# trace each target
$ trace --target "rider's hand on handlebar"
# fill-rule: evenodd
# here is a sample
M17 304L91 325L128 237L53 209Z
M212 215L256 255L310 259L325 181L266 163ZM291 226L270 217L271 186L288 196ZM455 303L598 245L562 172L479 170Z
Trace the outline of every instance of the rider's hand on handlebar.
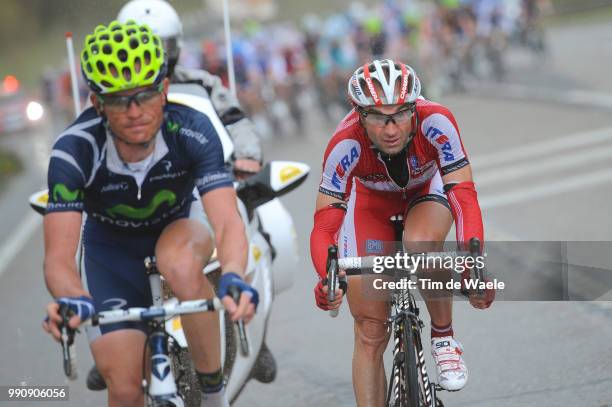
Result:
M258 304L259 299L258 292L248 284L236 273L229 272L222 274L219 283L218 296L222 301L224 307L234 322L241 320L247 323L253 318ZM230 294L230 287L234 287L241 293L237 304Z
M475 308L480 309L486 309L490 307L495 298L495 293L496 295L495 289L485 289L483 295L479 295L475 292L470 293L469 300L470 304ZM485 280L488 281L490 280Z
M90 297L84 296L79 297L60 297L54 302L49 303L47 306L47 316L42 324L43 329L54 337L55 340L59 341L61 336L60 327L63 322L62 317L60 314L60 305L66 306L72 314L68 322L68 326L73 329L77 329L81 322L85 321L95 314L95 311L93 301Z
M469 301L471 305L475 308L480 309L486 309L490 307L495 298L495 289L491 288L492 289L485 289L482 295L478 295L477 290L469 290ZM466 280L470 278L469 271L467 271L462 274L462 287L465 287ZM485 279L485 283L489 281L488 279Z
M261 165L259 161L253 159L244 158L240 159L236 159L234 162L234 170L238 179L245 178L247 174L254 174L260 171Z
M316 305L321 309L326 311L330 310L337 309L341 306L343 300L344 292L340 286L336 289L335 294L335 300L329 304L328 299L328 288L326 278L318 281L317 285L315 286L314 290ZM341 270L339 276L344 276L345 272Z

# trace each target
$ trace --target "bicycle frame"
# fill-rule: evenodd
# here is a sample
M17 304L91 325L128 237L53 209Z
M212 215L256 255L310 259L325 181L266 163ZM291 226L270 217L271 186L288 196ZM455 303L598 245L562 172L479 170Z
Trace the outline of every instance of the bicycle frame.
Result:
M149 322L150 333L147 340L151 356L151 371L150 382L147 386L143 371L143 384L148 387L147 392L151 400L153 406L165 402L172 402L175 407L184 407L184 403L178 392L177 384L172 371L168 348L168 339L169 335L165 330L164 317L158 317ZM153 306L160 307L163 305L162 287L160 274L157 269L153 258L147 257L145 261L146 272L149 278L153 302Z
M211 300L194 300L168 304L163 305L163 297L161 277L156 267L154 257L146 257L145 262L146 272L150 283L153 305L146 308L137 307L105 311L96 314L82 324L95 326L126 321L146 321L150 331L147 336L147 344L150 352L151 372L150 382L146 382L144 363L143 364L143 385L147 399L147 405L155 407L185 407L184 401L179 393L176 380L171 366L169 338L173 338L165 329L165 319L177 315L189 314L208 311L219 311L223 309L221 301L216 297ZM71 378L76 378L76 371L74 345L74 335L76 330L67 328L67 322L70 316L68 308L64 307L59 310L63 318L61 343L63 348L64 370L67 376Z
M398 293L394 293L391 304L395 312L388 320L393 327L392 329L394 337L393 362L391 373L392 380L389 382L386 405L390 405L391 399L397 400L400 396L400 391L406 391L406 389L401 389L401 383L400 376L404 362L402 355L401 356L403 341L403 331L409 328L414 339L414 345L416 353L416 358L417 369L421 376L423 393L419 396L425 403L424 407L435 407L438 402L435 392L436 388L432 388L427 371L420 333L425 325L418 315L420 311L413 296L409 290L404 290Z

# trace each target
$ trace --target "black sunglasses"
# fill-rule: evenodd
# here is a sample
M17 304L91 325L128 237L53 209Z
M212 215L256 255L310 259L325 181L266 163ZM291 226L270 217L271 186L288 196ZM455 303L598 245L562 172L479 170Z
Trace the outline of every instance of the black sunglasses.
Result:
M148 88L131 95L98 95L98 98L106 108L108 110L115 112L123 112L128 110L133 101L138 106L146 106L155 100L161 93L163 89L163 83L161 83L156 87Z

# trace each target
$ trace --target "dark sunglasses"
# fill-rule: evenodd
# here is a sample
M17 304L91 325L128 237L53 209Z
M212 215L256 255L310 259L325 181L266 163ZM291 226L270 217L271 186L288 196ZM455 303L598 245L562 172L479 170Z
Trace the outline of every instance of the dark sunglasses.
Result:
M128 110L133 101L139 107L151 105L159 96L162 92L163 88L163 83L160 83L158 86L145 89L131 95L98 95L98 99L102 102L106 109L115 112L123 112Z
M378 127L384 127L390 122L400 125L408 123L412 118L414 111L413 105L408 107L400 110L392 114L386 114L372 111L368 111L362 108L358 108L358 111L361 115L366 123Z

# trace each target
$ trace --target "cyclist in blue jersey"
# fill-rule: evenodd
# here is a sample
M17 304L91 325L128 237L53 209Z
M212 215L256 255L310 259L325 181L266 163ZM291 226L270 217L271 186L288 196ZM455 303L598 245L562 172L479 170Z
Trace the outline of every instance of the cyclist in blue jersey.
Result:
M54 145L48 171L49 201L44 222L45 250L44 273L47 286L55 301L47 306L48 319L42 326L58 339L59 303L67 304L77 315L69 321L73 329L95 312L136 306L145 307L151 305L150 288L142 260L147 256L155 254L159 271L180 301L215 296L213 288L201 272L216 246L223 272L217 293L233 320L251 320L258 302L258 294L242 277L247 261L247 241L243 223L238 212L232 176L224 162L220 139L207 116L190 108L167 102L168 81L166 74L167 64L160 39L148 26L114 21L107 26L98 26L93 34L87 36L81 56L83 75L93 93L91 97L92 107L86 110L59 136ZM108 404L114 406L143 406L141 383L145 330L144 324L128 322L88 329L90 345L96 364L108 386ZM182 321L201 385L205 406L228 406L224 391L220 360L220 338L218 313L202 313L182 317ZM232 285L242 293L236 304L227 293ZM80 267L74 262L80 237L82 241L82 259ZM195 186L200 196L193 195Z

